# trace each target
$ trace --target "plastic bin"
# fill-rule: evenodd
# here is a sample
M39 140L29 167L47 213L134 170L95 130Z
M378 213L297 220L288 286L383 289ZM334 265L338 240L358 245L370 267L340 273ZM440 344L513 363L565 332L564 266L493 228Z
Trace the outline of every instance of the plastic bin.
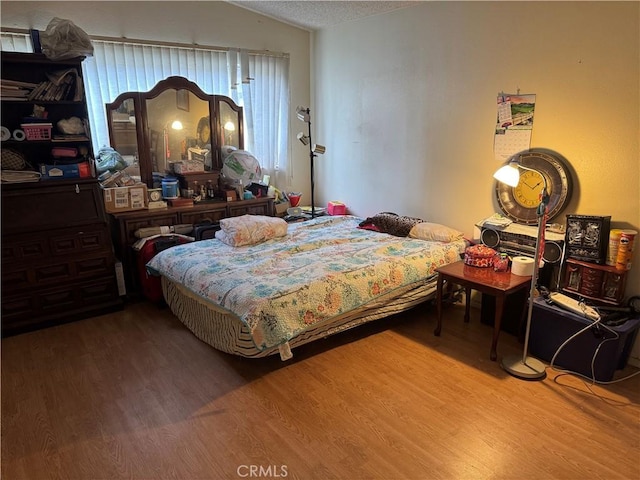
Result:
M593 356L599 344L605 339L612 339L601 346L594 365L594 375L596 381L611 381L616 370L625 367L640 325L640 319L636 316L628 319L621 325L608 327L618 334L618 338L606 329L594 327L582 333L570 341L560 352L554 362L554 366L579 373L592 379L591 363ZM534 357L550 362L558 348L571 336L593 322L581 316L556 306L547 304L543 298L538 297L534 301L529 343L529 351Z
M34 123L32 124L21 124L21 127L25 133L26 139L28 141L49 140L51 139L52 123Z

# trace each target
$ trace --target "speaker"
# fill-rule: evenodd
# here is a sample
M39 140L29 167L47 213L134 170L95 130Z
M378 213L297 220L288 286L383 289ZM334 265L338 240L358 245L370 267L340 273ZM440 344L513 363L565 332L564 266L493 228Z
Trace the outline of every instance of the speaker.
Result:
M512 231L498 230L493 228L481 226L481 234L480 239L483 244L502 253L506 253L511 256L523 256L534 257L537 238L537 227L514 226ZM552 239L546 237L542 258L545 263L539 272L539 284L553 290L558 290L561 266L564 256L564 240L557 239L557 235Z

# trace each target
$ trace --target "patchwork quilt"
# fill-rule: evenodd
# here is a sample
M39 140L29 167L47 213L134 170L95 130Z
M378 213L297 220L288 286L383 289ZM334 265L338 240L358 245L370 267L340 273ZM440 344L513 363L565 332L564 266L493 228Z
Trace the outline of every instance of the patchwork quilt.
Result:
M437 267L460 260L466 244L462 239L451 242L438 242L391 235L358 228L362 218L347 216L319 217L306 222L288 225L286 235L256 244L234 247L214 239L180 245L160 252L147 265L148 272L163 275L182 286L216 308L232 314L247 325L257 349L262 350L281 345L312 326L359 308L380 296L391 295L409 285L419 285L433 276Z

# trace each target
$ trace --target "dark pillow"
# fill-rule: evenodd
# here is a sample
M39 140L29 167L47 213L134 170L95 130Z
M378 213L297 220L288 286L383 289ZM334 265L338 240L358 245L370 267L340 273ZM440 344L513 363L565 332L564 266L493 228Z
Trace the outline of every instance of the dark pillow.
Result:
M409 233L414 225L425 221L416 217L403 216L390 212L383 212L371 217L369 217L358 225L362 228L369 228L372 226L376 227L377 231L387 233L395 236L406 237Z

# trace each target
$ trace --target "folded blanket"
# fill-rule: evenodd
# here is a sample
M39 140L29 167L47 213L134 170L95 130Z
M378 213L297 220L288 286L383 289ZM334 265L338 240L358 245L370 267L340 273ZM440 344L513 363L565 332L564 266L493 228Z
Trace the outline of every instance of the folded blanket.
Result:
M236 247L247 245L254 245L275 238L286 236L288 224L282 218L258 215L251 215L247 214L242 216L227 218L220 220L220 226L221 230L216 233L215 237L228 245Z

